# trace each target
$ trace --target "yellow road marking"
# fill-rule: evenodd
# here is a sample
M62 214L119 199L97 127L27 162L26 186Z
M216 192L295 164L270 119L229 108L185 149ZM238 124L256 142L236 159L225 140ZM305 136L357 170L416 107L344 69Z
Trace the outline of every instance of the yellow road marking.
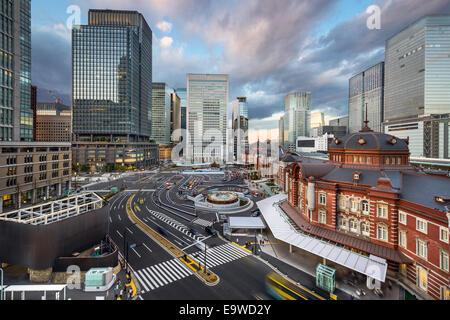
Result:
M238 243L232 242L233 244L246 251L252 254L252 252L244 247L237 244Z

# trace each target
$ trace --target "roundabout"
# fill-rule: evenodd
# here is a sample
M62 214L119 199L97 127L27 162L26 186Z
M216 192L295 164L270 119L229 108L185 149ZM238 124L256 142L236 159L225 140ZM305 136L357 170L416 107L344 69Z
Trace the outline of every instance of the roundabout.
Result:
M211 211L223 213L234 213L241 210L248 209L253 206L253 202L242 193L234 191L227 191L215 190L200 194L195 197L190 198L194 203L196 209L201 210Z

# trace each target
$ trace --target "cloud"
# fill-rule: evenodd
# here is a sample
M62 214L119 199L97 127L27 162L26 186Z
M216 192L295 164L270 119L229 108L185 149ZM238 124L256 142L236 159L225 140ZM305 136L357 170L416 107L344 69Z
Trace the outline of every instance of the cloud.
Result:
M172 46L173 40L171 37L166 37L168 36L164 37L160 40L160 46L163 48L170 48Z
M173 25L170 23L166 21L160 21L156 26L158 29L165 33L170 33L172 30Z

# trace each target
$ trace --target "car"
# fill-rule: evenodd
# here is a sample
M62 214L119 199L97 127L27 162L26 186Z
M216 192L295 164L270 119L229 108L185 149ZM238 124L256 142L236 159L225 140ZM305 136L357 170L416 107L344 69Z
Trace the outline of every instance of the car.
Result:
M212 227L211 226L207 226L206 228L205 226L205 231L209 234L213 236L216 236L217 235L217 231Z

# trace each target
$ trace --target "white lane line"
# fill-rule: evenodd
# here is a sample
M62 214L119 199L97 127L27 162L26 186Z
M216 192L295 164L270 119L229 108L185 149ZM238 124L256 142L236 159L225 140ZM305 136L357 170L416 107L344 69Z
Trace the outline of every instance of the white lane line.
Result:
M109 217L110 223L112 223L112 221L111 217Z
M152 251L144 242L143 245L145 247L152 253Z
M134 233L128 228L126 228L128 231L129 232L132 234Z
M119 235L119 236L123 238L123 237L117 229L116 231Z
M136 252L135 248L132 248L132 249L136 254L140 259L141 257L137 251Z
M118 219L121 221L122 220L120 214L118 214Z
M138 297L140 300L144 300L140 294Z

